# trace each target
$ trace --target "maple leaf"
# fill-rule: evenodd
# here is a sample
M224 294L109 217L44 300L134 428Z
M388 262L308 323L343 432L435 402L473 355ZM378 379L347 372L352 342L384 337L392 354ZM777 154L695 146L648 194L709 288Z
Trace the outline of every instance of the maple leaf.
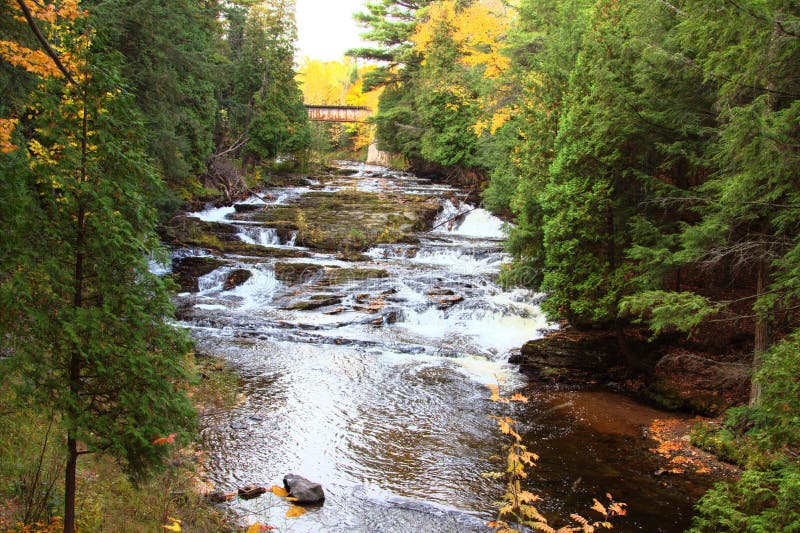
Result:
M519 393L516 393L510 397L511 401L513 401L523 403L527 403L529 402L529 398Z

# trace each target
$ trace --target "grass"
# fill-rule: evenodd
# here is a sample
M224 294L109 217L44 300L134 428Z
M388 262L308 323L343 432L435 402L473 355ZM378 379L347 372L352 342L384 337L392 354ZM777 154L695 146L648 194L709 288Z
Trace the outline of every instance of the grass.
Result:
M205 502L201 494L204 456L193 443L173 452L164 471L140 486L134 486L111 458L99 455L83 455L79 462L77 503L77 525L80 532L105 532L134 533L160 531L173 518L181 520L182 531L204 533L238 531L224 512ZM21 404L7 383L0 385L0 445L4 457L0 463L0 531L31 532L60 531L58 520L50 521L62 513L63 500L64 434L56 421L51 422L51 415ZM238 402L238 377L234 371L215 359L198 356L194 363L199 380L192 387L190 394L198 408L224 408Z

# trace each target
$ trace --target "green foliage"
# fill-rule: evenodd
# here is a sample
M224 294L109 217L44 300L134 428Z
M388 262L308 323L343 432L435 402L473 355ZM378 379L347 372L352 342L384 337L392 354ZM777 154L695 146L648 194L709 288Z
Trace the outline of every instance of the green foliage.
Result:
M228 32L235 38L228 42L227 50L229 78L222 82L220 119L217 134L221 146L234 145L241 139L245 139L241 153L245 160L253 163L273 160L278 155L298 153L312 145L312 135L302 97L295 78L294 65L294 41L296 33L292 4L286 0L272 0L249 7L236 5L228 6L225 12L228 24Z
M762 387L761 401L755 405L732 409L728 412L725 426L718 431L696 430L692 439L707 449L720 453L723 458L736 462L746 467L739 481L718 484L703 497L697 505L698 513L692 531L700 532L721 531L797 531L800 527L800 468L796 459L800 444L800 378L796 372L800 361L800 334L796 333L774 346L764 356L763 363L755 378Z
M171 1L167 4L151 0L140 1L126 0L84 2L92 19L92 25L96 29L95 46L120 53L123 60L121 74L132 94L145 122L146 149L158 163L162 175L170 187L186 197L198 187L197 176L204 172L206 159L212 151L212 136L216 112L215 85L219 75L219 55L220 31L217 21L219 8L216 2L199 3L186 0Z
M796 463L785 462L768 471L746 470L738 481L720 484L711 489L698 503L699 515L695 518L693 526L689 531L693 533L715 533L720 531L741 532L791 532L800 531L800 468Z
M647 317L648 324L656 335L666 331L676 330L690 334L705 319L717 313L719 308L707 298L691 292L645 291L625 298L620 305L620 313Z

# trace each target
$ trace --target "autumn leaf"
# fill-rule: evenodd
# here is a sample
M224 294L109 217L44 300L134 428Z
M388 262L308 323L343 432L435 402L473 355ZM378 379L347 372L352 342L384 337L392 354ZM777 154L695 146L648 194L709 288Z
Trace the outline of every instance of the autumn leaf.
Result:
M268 531L277 530L277 528L273 526L263 524L256 522L247 529L246 533L259 533L262 531Z
M516 393L510 397L510 400L516 402L524 403L528 403L529 402L529 398L519 393Z
M285 488L275 485L273 485L270 489L271 492L276 495L282 497L287 497L288 493Z
M163 530L178 532L182 531L181 525L182 521L171 517L167 519L171 522L169 525L162 525Z
M177 433L171 433L169 436L165 437L158 438L153 441L154 446L155 445L159 445L174 444L174 441L177 435Z
M307 512L306 508L292 505L287 511L285 516L289 518L293 518L301 516Z
M596 499L593 499L593 504L591 508L592 509L604 515L604 516L607 515L607 511L605 507Z
M0 118L0 153L8 153L15 150L17 148L11 141L11 137L15 128L18 123L18 119L6 119Z

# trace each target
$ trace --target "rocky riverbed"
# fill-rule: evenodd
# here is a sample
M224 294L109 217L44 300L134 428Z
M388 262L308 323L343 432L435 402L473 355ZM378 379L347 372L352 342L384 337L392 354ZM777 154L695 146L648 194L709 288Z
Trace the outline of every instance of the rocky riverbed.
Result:
M584 401L592 392L531 384L507 358L526 342L554 329L537 307L542 295L519 289L505 290L496 284L498 273L508 258L503 251L503 221L462 202L459 190L386 169L343 162L337 171L306 177L289 187L271 187L234 206L210 207L179 216L165 225L161 236L173 245L172 271L184 291L176 297L181 324L190 329L199 351L232 364L241 375L243 402L228 410L202 416L202 436L210 482L225 493L247 484L275 485L290 471L323 483L326 503L297 518L284 518L288 503L268 493L254 500L235 499L226 504L247 524L257 520L296 531L484 531L503 484L481 474L499 468L493 459L504 443L490 415L516 416L528 447L543 456L529 487L543 496L542 509L557 523L559 514L584 511L609 490L632 509L617 531L680 531L688 523L692 501L712 480L700 474L655 475L666 463L650 451L655 443L645 437L645 429L665 414L612 394ZM487 383L499 383L508 392L524 391L532 400L517 408L490 403Z

